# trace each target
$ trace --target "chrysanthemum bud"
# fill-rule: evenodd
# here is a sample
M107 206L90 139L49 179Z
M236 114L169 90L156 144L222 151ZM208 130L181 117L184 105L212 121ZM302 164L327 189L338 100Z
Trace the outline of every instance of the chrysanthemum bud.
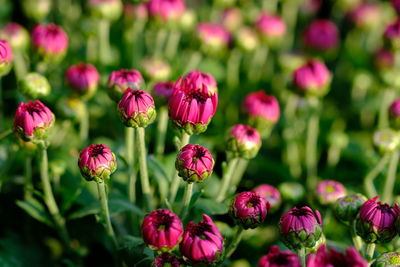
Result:
M47 139L49 129L51 128L55 120L54 114L43 103L38 100L30 101L26 103L20 103L16 111L14 119L14 131L19 137L25 141L31 141L35 143L41 142Z
M125 92L120 101L118 105L118 113L121 119L125 126L130 127L138 128L139 127L146 127L154 121L156 117L156 112L153 98L150 94L144 91L140 90L131 90L129 87Z
M235 42L238 46L241 49L246 52L250 52L255 50L258 46L259 45L259 41L257 33L254 29L245 26L241 28L235 33Z
M46 61L53 61L57 62L62 60L67 52L68 46L68 37L64 30L59 26L51 23L47 25L43 24L37 24L32 31L31 36L32 44L37 53Z
M392 69L395 63L395 56L393 52L389 50L384 48L381 48L375 52L374 57L374 63L377 69L382 70Z
M48 15L51 9L52 1L50 0L23 0L22 3L22 7L24 12L26 16L36 21L40 21Z
M349 17L355 26L360 28L369 29L375 26L380 20L381 22L381 17L382 11L381 13L379 5L371 3L362 3L354 9L349 13Z
M123 69L121 70L115 71L111 73L108 79L107 85L108 93L111 99L116 102L120 101L126 89L130 88L133 90L142 89L143 83L144 83L143 78L140 72L136 70L131 70Z
M325 64L320 61L316 60L311 60L304 65L295 70L293 74L293 84L297 91L305 95L322 97L328 92L331 79L331 75Z
M384 38L385 40L393 49L398 50L400 49L400 18L397 19L397 20L387 26L384 33Z
M221 17L221 22L225 28L232 32L236 31L243 23L243 18L240 8L231 7L224 10Z
M334 248L330 248L328 251L325 245L321 245L316 254L312 254L308 256L307 267L317 267L340 266L350 266L365 267L369 266L368 262L362 257L354 247L350 247L346 249L345 253L340 252Z
M288 201L294 202L295 203L302 199L304 196L305 192L304 188L301 184L293 182L284 182L279 185L278 188L282 195L283 200Z
M256 156L261 146L261 138L257 130L249 126L240 124L234 126L230 129L226 138L226 151L232 153L234 157L239 157L247 159L251 159Z
M400 142L400 138L399 133L391 129L383 129L375 132L373 138L373 142L375 147L382 153L387 153L393 151L398 148L398 146Z
M258 186L253 190L256 192L262 197L264 198L264 201L269 203L270 205L271 212L276 211L280 206L282 201L280 191L273 186L268 184L263 184Z
M176 255L169 253L164 253L160 255L156 256L152 264L152 267L179 267L183 266L182 262L181 261Z
M216 23L207 23L203 22L198 24L197 28L197 32L198 38L202 45L203 50L207 52L214 53L214 54L223 52L227 49L231 39L230 33L221 25Z
M248 191L237 194L234 198L232 203L230 207L229 213L232 218L236 224L241 225L244 229L255 228L261 224L262 224L269 210L270 206L269 202L265 202L263 198L255 191Z
M356 195L351 195L340 197L342 198L337 199L334 205L334 212L337 218L344 222L349 222L353 221L356 217L359 211L360 207L364 204L367 199L366 197L360 194L354 194Z
M342 197L346 194L346 190L342 183L332 180L325 180L320 182L319 182L316 187L316 197L321 205L328 205L334 203L338 198Z
M152 212L146 215L143 221L142 226L142 233L144 241L148 245L150 249L155 250L162 252L170 251L174 249L182 239L183 229L182 223L178 216L169 210L167 209L159 209Z
M361 207L359 213L359 217L357 218L356 227L357 234L362 237L365 242L370 243L385 243L390 242L394 238L397 233L396 231L395 222L400 213L397 202L394 207L389 206L387 203L383 203L377 200L378 196L373 198L366 201Z
M154 81L160 81L167 80L169 77L171 72L171 68L169 64L166 62L159 59L151 58L147 58L142 61L142 65L144 74L149 80Z
M300 208L295 207L290 210L283 215L280 220L279 225L283 241L285 245L294 250L297 251L302 248L314 248L319 240L322 236L322 220L319 211L317 210L314 212L310 207L305 206Z
M197 87L201 88L204 86L206 86L209 92L212 93L217 92L218 88L217 87L217 83L213 76L211 74L202 72L198 70L193 70L187 74L186 78L196 83L197 85Z
M107 182L110 178L111 174L115 171L117 167L117 163L116 158L114 154L109 147L103 144L90 145L80 152L78 163L79 168L82 175L88 182L93 180L99 183Z
M38 73L29 73L19 81L19 87L18 87L21 93L29 98L34 99L41 98L46 96L50 94L51 89L50 85L46 77Z
M398 14L400 14L400 0L391 0L392 5L395 10L397 13Z
M17 23L13 22L10 22L3 27L0 32L0 38L7 40L14 51L21 50L26 50L29 45L30 38L29 33L26 29Z
M400 98L393 101L389 108L389 115L391 127L395 129L400 129Z
M261 257L258 263L258 267L301 267L301 264L300 259L297 254L294 253L290 251L282 251L276 246L271 246L269 250L269 253Z
M93 96L97 89L100 78L100 76L96 68L91 64L81 63L72 66L67 69L66 74L66 79L71 88L76 94L85 98L89 98Z
M6 40L0 40L0 77L7 74L11 68L12 59L13 57L11 48Z
M282 38L286 32L286 26L284 21L280 17L276 15L272 15L265 13L261 13L259 17L256 22L256 27L257 29L260 33L263 39L267 41L270 44L274 44L282 39Z
M153 94L155 97L156 102L167 103L175 88L175 82L157 82L153 87Z
M119 18L122 12L123 5L121 0L89 0L88 2L91 12L96 16L102 19L108 20L109 21L113 21Z
M180 177L182 177L185 181L189 183L196 182L201 182L212 174L214 164L214 160L210 152L205 148L199 145L187 144L180 150L176 159L175 165Z
M182 0L167 0L169 1L161 0L150 0L147 4L148 11L151 17L158 20L162 21L163 23L168 22L173 22L178 20L186 9L185 2Z
M335 24L328 20L322 19L318 19L311 23L305 31L303 37L303 43L306 48L312 50L324 52L334 50L337 46L339 42L339 32Z
M224 247L223 237L214 223L211 218L207 215L203 214L203 221L200 221L197 225L193 222L189 222L186 227L183 235L183 239L180 245L180 251L185 261L186 261L192 266L211 266L221 260Z
M388 252L380 255L376 260L374 264L374 266L379 267L391 267L400 266L400 252Z

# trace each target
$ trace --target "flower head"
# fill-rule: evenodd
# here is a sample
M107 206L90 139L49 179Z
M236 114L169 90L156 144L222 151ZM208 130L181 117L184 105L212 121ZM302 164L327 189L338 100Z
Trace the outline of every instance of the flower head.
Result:
M273 211L277 210L280 206L282 201L281 196L281 195L278 189L271 185L267 184L263 184L258 186L253 190L256 192L262 197L263 197L265 202L270 204L271 210L272 211Z
M21 93L29 98L34 99L41 98L46 96L50 93L51 89L50 85L46 77L38 73L29 73L19 81L19 85L18 88L19 89Z
M232 153L234 157L241 157L247 159L254 158L257 154L261 146L261 138L257 130L249 126L242 124L237 124L230 129L226 138L226 150L231 153Z
M76 93L81 96L89 98L94 94L97 89L98 84L100 79L100 76L96 68L92 64L86 63L79 63L72 66L67 69L66 74L66 78L67 82L74 91Z
M13 57L11 48L9 44L6 40L0 40L0 77L8 73L11 67L12 59Z
M370 28L376 25L381 19L381 12L379 7L380 6L375 4L366 2L360 4L354 9L349 13L349 17L355 26L359 27L360 28Z
M143 221L142 226L142 233L144 241L148 245L150 249L165 252L173 250L178 244L182 240L183 228L182 223L178 216L169 210L167 209L158 209L146 215Z
M326 205L334 203L337 199L344 196L346 192L346 190L342 183L332 180L326 180L319 182L316 187L316 196L321 205Z
M179 19L183 14L186 8L185 3L183 0L150 0L147 4L148 11L151 17L158 19L159 19L165 22L168 21L175 21Z
M209 23L204 22L198 24L196 29L198 37L203 47L206 51L215 52L222 51L227 48L231 40L230 33L223 27L225 26L215 23Z
M208 266L217 262L221 259L224 246L223 242L223 238L217 227L209 216L203 213L203 221L200 221L197 225L193 222L189 222L186 227L183 235L183 239L180 245L180 251L183 256L185 260L193 266L197 266L203 264Z
M384 33L384 38L387 43L393 48L396 50L400 49L400 18L397 19L397 20L387 26Z
M221 22L225 28L232 32L239 28L243 23L243 17L240 9L239 8L231 7L224 10L221 17Z
M156 256L152 264L152 267L179 267L183 266L182 262L181 261L176 255L169 253L164 253L160 255Z
M256 26L257 30L261 33L262 37L268 41L273 41L281 39L286 32L286 27L285 23L282 19L282 18L276 15L272 15L265 13L261 13L258 18L256 22Z
M393 68L395 61L395 56L393 52L385 48L381 48L375 52L374 57L374 63L377 68L381 70L389 69Z
M293 182L284 182L279 185L278 188L282 195L283 200L286 201L297 202L303 198L305 193L304 187L299 183Z
M350 247L346 249L345 253L340 252L334 248L330 248L328 252L325 245L321 245L316 254L311 254L308 256L307 265L309 267L341 267L345 266L358 267L365 267L369 266L368 262L362 257L354 247Z
M255 228L261 224L264 220L269 210L270 206L269 202L265 202L263 198L257 192L253 191L248 191L237 194L234 198L232 203L230 207L229 213L232 218L236 224L241 225L244 229Z
M375 147L382 153L392 152L393 151L398 148L400 141L400 137L398 132L391 129L382 129L375 132L373 138L373 142Z
M389 206L387 203L383 203L377 200L378 196L373 198L366 201L361 207L359 213L359 217L357 218L356 227L357 234L363 238L365 242L370 243L385 243L390 242L394 238L397 233L396 231L395 222L400 213L399 206L398 208L397 202L394 207Z
M160 82L156 83L153 87L153 95L155 96L156 100L158 99L163 102L167 101L167 103L169 99L175 89L175 82L169 81L167 82Z
M283 215L280 219L279 225L283 241L288 247L294 250L297 250L303 247L306 248L314 248L318 243L322 236L322 220L319 212L317 209L315 212L310 208L306 206L299 208L295 207L290 210Z
M25 15L30 18L36 20L34 21L39 21L46 17L49 13L51 11L52 1L50 0L23 0L22 3L22 7Z
M48 130L52 127L55 119L54 115L49 108L44 105L40 100L36 100L34 101L30 101L26 103L20 103L16 111L14 119L14 124L13 128L15 133L22 139L25 141L40 142L46 140L48 134Z
M250 52L255 50L258 46L259 44L259 40L257 32L252 28L244 26L243 25L235 34L235 42L238 46L238 47L246 52Z
M261 257L258 263L258 267L301 267L301 263L299 257L294 253L290 251L282 251L276 246L271 246L269 250L269 253Z
M42 57L47 61L59 61L63 59L67 51L68 47L68 37L64 30L59 26L51 23L46 25L44 24L40 24L36 25L32 31L31 36L32 44L38 54Z
M356 194L354 195L350 195L344 196L336 200L334 206L334 211L337 218L344 222L349 222L353 221L356 217L358 213L360 208L364 203L367 200L366 197L360 194Z
M189 135L201 133L205 131L216 111L218 103L218 95L216 91L213 91L213 88L208 88L208 86L199 75L191 76L189 73L183 80L179 79L175 85L175 89L169 99L169 116L177 128L184 131Z
M399 266L400 264L400 252L388 252L380 255L376 260L374 264L374 266L379 267L390 267Z
M13 50L26 50L29 44L30 38L28 31L22 26L19 24L14 22L10 22L3 27L0 32L0 37L3 38L8 41Z
M100 184L109 180L111 175L117 168L117 163L115 155L107 145L101 144L92 144L87 147L81 151L79 158L78 163L79 168L82 175L87 181L95 181Z
M107 85L108 93L111 99L118 103L121 100L122 96L127 88L135 89L141 89L144 82L141 74L139 71L135 70L122 69L122 70L115 71L111 73L108 79Z
M296 89L303 94L309 95L320 96L324 96L328 92L329 86L331 79L331 75L325 64L320 61L316 60L310 60L300 67L294 71L293 76L293 83Z
M132 127L136 128L141 127L146 127L154 121L156 116L156 112L153 98L150 94L144 91L140 90L133 90L129 88L125 91L123 96L118 105L118 113L123 123L128 127Z
M186 78L196 83L197 85L197 87L202 88L203 86L207 87L208 91L212 93L213 93L217 92L218 88L217 87L217 83L215 79L211 74L199 71L200 70L193 70L187 74Z
M108 20L109 21L113 21L119 18L122 12L123 6L122 1L120 0L89 0L88 3L89 3L89 7L92 13L96 16L102 19Z
M335 49L337 47L339 40L339 32L336 25L330 21L325 19L318 19L311 23L307 28L304 33L303 38L303 43L305 47L311 50L322 51L327 51Z
M205 148L199 145L186 144L179 152L176 161L175 165L180 177L181 177L186 181L190 183L193 182L201 182L212 174L214 164L214 160L210 152Z
M153 58L147 58L142 61L143 71L144 69L144 75L153 81L162 81L167 80L170 75L171 71L171 69L170 65L166 62L159 59Z

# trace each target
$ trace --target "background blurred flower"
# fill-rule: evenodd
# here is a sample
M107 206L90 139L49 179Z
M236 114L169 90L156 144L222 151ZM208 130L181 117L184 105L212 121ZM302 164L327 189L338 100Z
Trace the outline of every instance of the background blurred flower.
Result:
M11 67L11 65L13 57L11 48L6 40L0 40L0 77L8 73Z
M360 194L353 194L355 195L350 195L344 196L336 200L334 206L334 211L337 218L344 222L351 222L355 219L358 214L360 208L364 203L367 199L366 197Z
M130 88L130 89L134 90L138 89L142 89L144 81L142 76L140 72L136 70L121 69L117 71L113 71L108 78L107 87L110 98L116 102L120 101L126 89Z
M232 157L241 157L247 159L254 158L257 154L261 146L261 138L257 130L249 126L242 124L238 124L231 127L226 137L226 150L234 155Z
M317 96L324 96L328 91L331 80L331 75L329 71L323 62L316 60L310 60L300 67L294 71L293 76L293 83L295 87L300 93L308 95Z
M152 267L179 267L184 265L182 263L176 255L169 253L164 253L160 255L159 255L156 257L155 257Z
M3 27L0 32L0 38L2 38L8 41L13 50L26 50L29 45L30 39L29 33L28 32L24 27L19 24L14 22L10 22Z
M34 99L41 98L46 96L50 94L51 88L47 78L38 73L29 73L19 81L18 88L21 93L29 98Z
M335 202L338 198L342 197L346 194L346 190L342 183L332 180L326 180L319 182L316 187L316 196L320 204L325 205L331 204Z
M176 20L182 15L186 8L185 4L183 0L151 0L147 3L148 11L150 15L150 16L165 21L172 20Z
M100 78L100 76L96 68L92 64L86 63L79 63L68 68L65 75L67 83L68 83L73 91L78 95L87 98L91 98L97 89Z
M368 262L364 259L362 257L357 251L354 247L347 248L345 253L340 252L334 248L330 248L328 252L325 245L322 245L318 250L316 254L309 254L307 262L307 267L321 267L344 266L365 267L369 266Z
M267 184L263 184L258 186L253 190L256 192L262 197L263 197L265 202L269 202L271 210L271 212L276 211L280 206L282 201L281 196L281 195L278 189L271 185Z
M67 51L68 47L68 37L64 30L59 26L52 23L48 24L39 24L34 27L31 33L32 44L36 51L41 56L46 60L55 61L59 61L63 59Z
M328 20L324 19L319 19L312 22L306 29L303 35L303 43L306 48L312 50L322 51L326 51L335 49L338 45L339 41L339 32L335 24Z
M258 263L258 267L301 267L301 263L299 257L294 253L290 251L282 251L276 246L271 246L269 250L269 253L261 257L261 258Z

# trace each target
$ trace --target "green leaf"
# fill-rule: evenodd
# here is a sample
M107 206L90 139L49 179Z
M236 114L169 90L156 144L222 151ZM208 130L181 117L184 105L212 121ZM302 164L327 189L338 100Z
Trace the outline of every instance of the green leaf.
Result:
M76 219L77 219L91 215L100 213L101 211L100 203L96 201L91 203L90 203L79 210L74 212L67 217L71 220Z
M163 199L167 198L170 180L164 168L157 158L151 155L147 157L148 167L150 175L156 179L157 181L158 189L159 187L160 198Z
M17 200L16 204L26 212L32 217L37 220L47 225L52 227L53 225L52 221L45 208L40 202L33 198L30 199L26 201Z
M224 214L228 212L228 207L226 204L217 202L211 199L208 199L200 198L197 202L195 206L195 208L201 210L210 215L220 214Z
M110 198L109 202L109 206L110 212L112 215L127 211L130 211L140 216L144 216L144 212L138 207L137 206L126 199L120 198Z
M196 203L202 194L204 192L200 191L198 192L196 192L193 194L189 204L189 210L194 207Z

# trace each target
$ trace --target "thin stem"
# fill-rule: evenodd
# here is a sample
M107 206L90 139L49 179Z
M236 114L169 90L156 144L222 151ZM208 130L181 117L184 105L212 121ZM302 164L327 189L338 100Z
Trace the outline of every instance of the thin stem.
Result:
M103 19L98 22L99 30L99 58L102 65L108 64L111 57L110 52L109 34L110 28L110 22L106 20Z
M384 186L382 197L382 201L387 203L391 203L393 199L393 190L396 178L396 175L398 164L400 154L398 150L395 150L392 154L390 159L389 166Z
M165 41L167 37L167 32L164 28L160 28L157 33L156 37L155 50L154 57L156 58L160 58L162 55L163 48Z
M86 53L86 58L87 62L91 62L91 63L96 61L97 57L96 51L98 51L97 49L97 45L98 43L96 37L91 35L92 36L88 36L87 40Z
M180 31L172 30L169 33L169 35L165 51L166 57L168 59L172 59L175 55L176 54L180 39L181 35Z
M298 254L301 260L301 263L302 267L306 267L306 252L304 247L303 247L299 250Z
M364 179L364 189L367 194L368 198L371 198L377 195L377 191L376 190L373 182L374 180L377 176L384 168L386 166L390 159L390 153L386 153L379 161L375 167L370 171Z
M187 65L186 63L186 67L182 73L185 75L190 71L195 69L198 65L200 62L202 57L200 52L194 51L196 52L193 52L189 59Z
M168 125L168 110L166 106L162 106L159 111L158 115L157 134L156 144L155 149L155 153L158 158L161 158L164 152L165 146L165 141Z
M151 194L151 190L149 180L148 174L146 153L145 140L145 130L143 127L139 127L138 129L137 127L137 134L139 158L140 176L142 191L145 201L145 203L147 211L152 211L153 209Z
M32 159L30 156L26 156L25 161L25 167L24 171L25 171L24 190L24 199L28 199L32 197Z
M102 183L97 183L98 192L99 196L99 199L101 203L101 207L104 218L105 225L107 233L112 240L116 249L118 247L118 243L112 226L111 221L108 204L107 194L106 190L106 186L104 182Z
M83 101L83 105L84 111L83 109L82 116L80 122L80 130L79 134L80 140L82 144L86 144L87 140L88 140L89 126L89 111L87 107L87 102L85 101Z
M353 243L355 248L361 253L363 248L363 242L361 238L361 237L356 234L356 220L353 220L353 221L350 226L350 229Z
M239 158L237 165L233 174L232 182L233 186L233 188L235 191L238 185L239 185L244 174L246 170L249 163L249 161L245 159L241 158ZM229 190L228 192L230 192Z
M292 34L286 35L285 38L284 42L282 42L282 47L286 50L291 50L293 45L295 28L298 15L298 6L300 2L301 1L293 0L287 0L289 1L284 1L282 4L282 14L283 18L287 25L288 31L292 33Z
M175 202L177 191L178 193L179 186L181 179L179 176L177 171L175 171L174 177L173 177L170 188L169 203L173 204ZM182 132L180 143L180 147L182 147L188 144L190 140L190 135L186 134L187 133Z
M319 129L319 121L318 110L314 109L309 119L307 129L306 151L305 160L306 158L307 176L307 186L309 190L313 190L316 185L317 181L317 148ZM315 108L317 107L318 103L318 99L310 99L310 105Z
M236 234L230 244L226 251L226 258L229 258L233 254L236 249L242 238L242 237L244 230L242 227L237 226L237 229Z
M226 74L227 80L227 84L229 88L233 88L237 86L239 82L239 74L241 58L242 55L240 50L238 49L234 49L230 54L227 64L227 71L226 69L227 76Z
M232 177L238 163L238 158L232 158L228 163L226 167L226 171L224 173L222 180L222 184L220 190L216 199L217 202L222 202L225 198L228 190L232 182Z
M1 140L9 135L13 132L12 129L9 129L1 133L0 134L0 140Z
M383 89L383 94L379 111L378 124L378 129L380 129L387 128L389 124L388 119L388 108L391 102L396 95L395 91L392 89L385 89L384 91Z
M191 198L192 194L193 188L194 183L186 183L186 187L185 188L183 200L181 212L180 217L183 221L184 220L186 216L188 211Z
M15 51L13 55L14 56L13 58L14 70L17 80L18 81L26 75L28 71L27 65L24 57L21 51Z
M248 79L252 82L256 82L259 81L261 74L262 74L263 66L267 60L268 56L268 51L269 53L268 47L263 46L258 48L253 55L252 63L249 69L248 75Z
M375 243L369 243L368 245L367 243L366 253L366 257L368 261L372 260L374 254L375 248L376 247Z
M135 203L136 201L136 175L134 166L135 164L134 150L135 146L135 133L134 128L130 127L126 127L125 129L126 147L126 158L128 166L128 194L130 202Z

